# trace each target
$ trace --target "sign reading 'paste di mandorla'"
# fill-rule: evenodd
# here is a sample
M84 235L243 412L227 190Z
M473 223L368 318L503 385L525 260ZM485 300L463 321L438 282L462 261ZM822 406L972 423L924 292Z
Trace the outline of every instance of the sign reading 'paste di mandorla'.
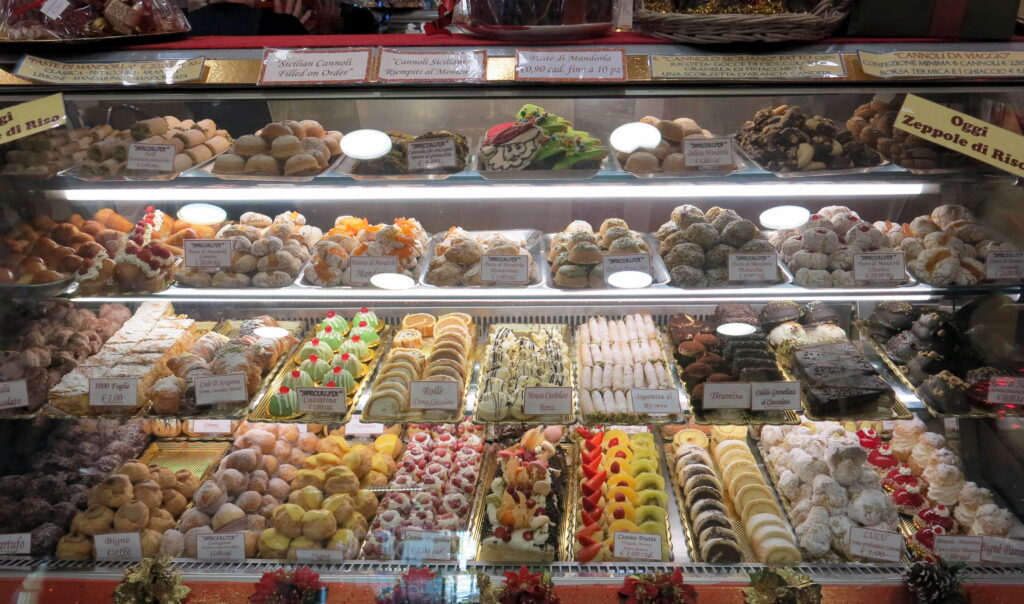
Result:
M1024 138L1020 135L912 94L908 94L894 124L895 128L989 164L1015 175L1024 177Z
M202 78L205 61L205 57L143 61L72 63L54 61L26 55L19 62L14 71L15 76L38 82L67 85L118 85L163 84L170 85L194 81Z
M599 81L627 81L625 49L619 48L613 49L522 49L516 51L516 81L592 82Z
M11 106L0 110L0 144L10 142L43 131L59 126L66 121L66 113L62 94L53 95Z
M354 83L366 82L369 78L371 62L371 49L367 48L284 49L265 48L263 63L258 83L262 85L326 84Z

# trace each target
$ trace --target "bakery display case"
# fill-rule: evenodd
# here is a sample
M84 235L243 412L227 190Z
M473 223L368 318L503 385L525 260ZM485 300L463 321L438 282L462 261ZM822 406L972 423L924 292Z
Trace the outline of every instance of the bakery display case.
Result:
M961 556L974 543L969 574L1020 582L1024 466L1019 421L1024 413L1021 292L1024 268L1020 178L902 130L897 119L908 92L1019 134L1024 95L1018 86L958 81L945 83L688 87L669 82L581 85L117 88L64 90L67 124L0 146L1 433L0 536L29 534L30 546L0 560L6 571L96 573L164 552L189 576L233 572L258 575L270 565L316 564L331 581L390 582L405 569L425 563L452 574L452 589L472 592L471 572L497 574L526 564L583 583L671 565L705 580L737 581L761 566L791 566L820 581L894 577L912 559ZM147 145L169 150L165 163L140 168L134 157ZM46 91L0 87L0 105L28 101ZM896 547L867 548L864 535L896 535Z

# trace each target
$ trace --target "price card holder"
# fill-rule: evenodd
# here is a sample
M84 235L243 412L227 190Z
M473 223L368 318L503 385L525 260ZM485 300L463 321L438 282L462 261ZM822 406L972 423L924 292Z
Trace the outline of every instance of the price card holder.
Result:
M848 535L849 545L849 553L853 556L888 562L899 562L903 550L904 542L902 535L898 533L857 527L850 527Z
M1018 405L1024 405L1024 378L1005 376L997 376L991 379L987 400L988 404L1001 405L1011 404Z
M89 407L134 407L139 404L138 395L138 378L90 378L89 383Z
M399 258L392 256L377 257L359 256L353 256L350 260L349 276L350 284L354 286L366 286L371 285L371 280L374 275L381 274L390 274L399 273Z
M481 281L492 282L496 284L519 285L525 285L529 283L529 257L525 255L508 255L486 254L481 257Z
M360 417L356 416L351 418L349 422L344 427L346 436L377 436L384 433L385 427L383 423L365 423L361 421Z
M678 391L671 389L634 389L629 392L631 407L635 413L660 414L677 414L681 412L681 408Z
M606 282L609 276L615 273L625 271L634 271L652 275L651 260L651 255L644 253L637 254L607 254L603 256L603 269Z
M344 414L348 411L346 389L338 388L317 388L301 387L296 390L299 411L305 413L321 413Z
M451 136L442 138L434 138L408 142L406 146L406 155L409 171L434 170L454 167L458 165L455 141Z
M201 406L245 402L249 400L246 388L246 377L244 373L233 373L229 374L194 378L196 405Z
M128 149L126 169L134 171L169 173L175 172L174 165L174 160L176 153L176 149L173 145L130 143Z
M702 403L703 409L749 409L751 405L751 384L738 382L705 382Z
M301 549L295 551L297 563L302 564L339 564L345 562L344 552L335 550Z
M487 50L457 50L449 48L442 52L412 51L383 48L380 52L377 71L377 81L384 83L427 82L486 82L486 66Z
M963 536L941 535L935 537L935 553L944 560L977 563L982 561L983 538L979 536Z
M981 547L981 562L992 562L1004 564L1011 564L1019 566L1024 565L1024 541L991 537L981 537L982 542Z
M729 253L728 260L729 281L743 283L771 283L778 280L778 261L776 253Z
M801 381L788 381L784 382L751 382L751 403L750 410L755 411L771 411L790 410L799 411L801 407Z
M27 391L27 382L24 380L11 380L13 381L0 382L0 410L28 407L29 403L29 399Z
M128 560L135 561L141 559L142 553L139 533L109 533L94 535L94 543L97 561L121 561Z
M625 49L580 49L565 48L561 49L517 49L515 77L517 81L583 82L595 82L626 81L627 77Z
M230 434L232 431L231 424L231 420L221 420L197 419L192 421L192 428L194 432L202 434Z
M262 67L258 82L259 85L324 85L361 83L369 80L372 49L366 48L273 49L265 47Z
M186 267L205 268L229 268L232 264L233 253L231 240L207 239L185 239L184 244L184 263Z
M903 252L860 252L854 254L854 279L859 282L876 283L899 283L906 279L905 259Z
M1024 252L989 252L986 256L986 279L996 281L1016 282L1024 279Z
M614 542L613 553L616 558L639 561L653 561L658 562L662 561L662 535L639 533L631 533L619 531L614 534Z
M410 408L425 410L440 410L457 412L460 406L458 383L449 381L411 381L410 386Z
M527 415L557 415L561 416L572 415L572 389L568 387L526 387L524 391L524 410Z
M621 431L627 434L638 434L650 432L650 427L641 425L630 425L626 426L620 425L607 426L607 430L614 430Z
M700 138L688 139L683 139L683 145L682 149L687 167L696 167L700 169L711 169L733 167L735 162L733 143L732 139L724 138L712 138L706 139Z
M31 533L16 533L14 534L0 534L0 555L26 555L31 553Z
M452 534L445 532L434 532L410 530L405 532L402 548L402 559L410 561L424 561L428 560L445 561L452 559Z
M215 534L203 534L197 535L197 559L201 561L222 562L240 562L245 560L245 535L241 533L219 533Z

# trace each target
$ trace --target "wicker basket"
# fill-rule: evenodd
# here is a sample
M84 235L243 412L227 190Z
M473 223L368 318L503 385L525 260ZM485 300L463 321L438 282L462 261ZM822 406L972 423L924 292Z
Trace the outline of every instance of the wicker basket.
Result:
M779 42L801 40L818 40L829 36L848 15L854 0L820 0L816 7L809 13L790 13L770 15L661 13L638 8L634 16L634 24L642 28L655 37L675 42L695 44L715 44L753 42Z

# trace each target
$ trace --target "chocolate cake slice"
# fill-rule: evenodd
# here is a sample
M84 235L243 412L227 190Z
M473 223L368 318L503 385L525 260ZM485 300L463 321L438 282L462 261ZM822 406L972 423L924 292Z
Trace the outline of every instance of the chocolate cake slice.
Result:
M806 346L795 351L793 357L793 370L801 380L807 403L815 414L830 414L858 412L883 403L885 398L892 400L895 395L851 342L840 342Z

